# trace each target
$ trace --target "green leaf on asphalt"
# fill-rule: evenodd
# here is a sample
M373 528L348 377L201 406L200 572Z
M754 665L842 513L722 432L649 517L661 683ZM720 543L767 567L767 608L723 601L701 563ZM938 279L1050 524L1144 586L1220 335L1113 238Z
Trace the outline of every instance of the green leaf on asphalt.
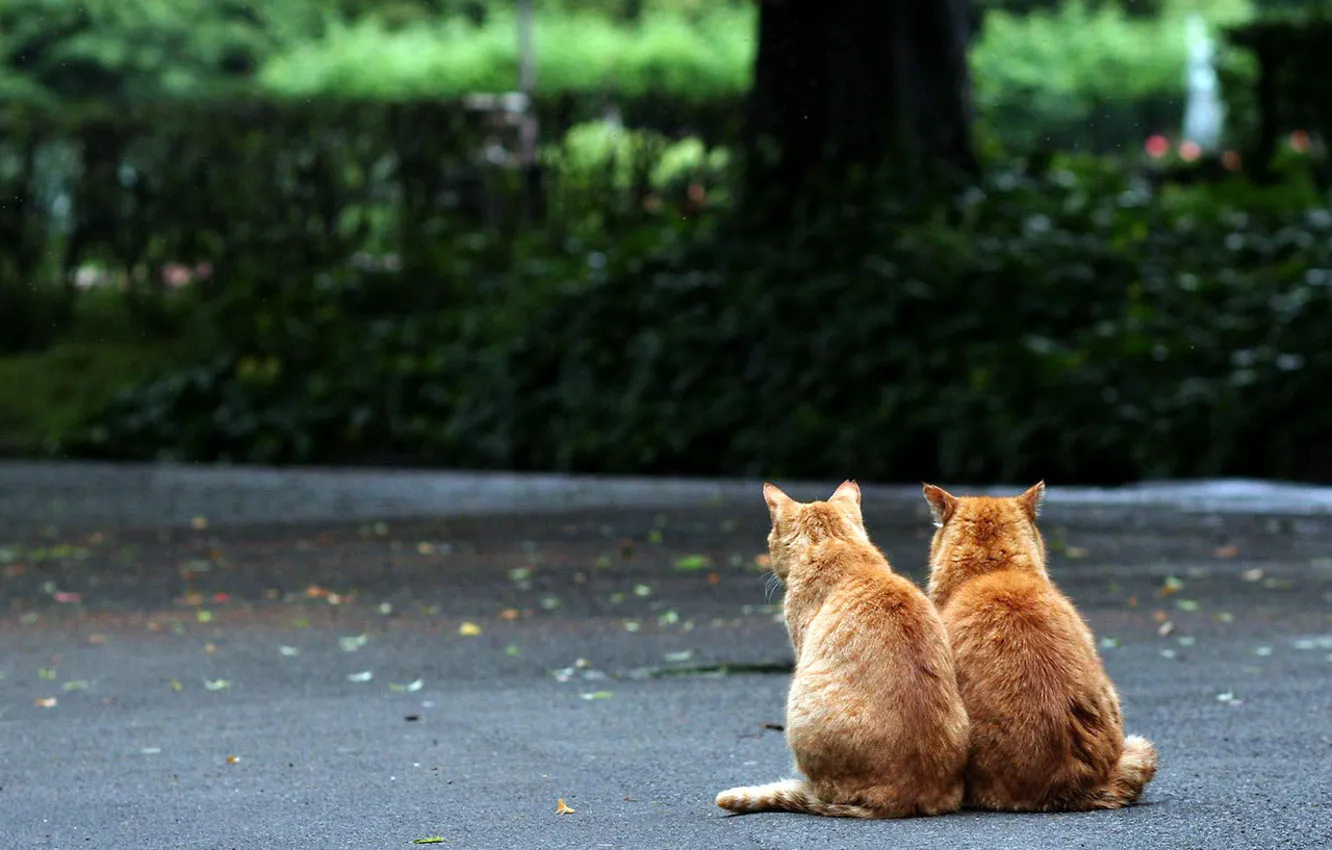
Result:
M711 565L711 560L705 556L696 554L679 557L675 562L675 569L679 571L692 571L704 569Z
M444 838L437 836L431 836L433 837L428 837L417 839L412 842L413 844L422 845L445 843L447 842Z
M604 690L580 694L580 697L584 700L592 701L593 700L603 700L611 698L613 695L612 691Z

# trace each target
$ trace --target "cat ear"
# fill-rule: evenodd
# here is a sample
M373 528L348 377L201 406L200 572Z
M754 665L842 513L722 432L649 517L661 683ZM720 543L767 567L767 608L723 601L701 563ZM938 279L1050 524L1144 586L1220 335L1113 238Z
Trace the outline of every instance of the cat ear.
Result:
M1039 514L1045 495L1045 484L1042 480L1018 497L1019 502L1032 520L1034 521Z
M771 517L775 519L777 515L791 506L795 502L776 486L765 482L763 486L763 492Z
M829 502L838 501L844 501L849 502L858 507L861 505L861 491L857 483L852 480L845 480L836 490L833 495L829 498Z
M939 487L929 484L923 484L923 490L924 496L929 505L935 527L942 528L952 515L957 505L956 497Z

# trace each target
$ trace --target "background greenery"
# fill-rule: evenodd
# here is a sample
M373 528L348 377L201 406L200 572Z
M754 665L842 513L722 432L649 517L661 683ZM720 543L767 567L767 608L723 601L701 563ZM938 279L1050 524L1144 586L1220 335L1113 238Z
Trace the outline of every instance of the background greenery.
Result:
M454 1L377 3L4 0L0 15L0 198L0 213L0 449L41 454L270 462L413 462L457 466L601 471L921 478L1112 480L1207 473L1332 478L1332 450L1318 445L1332 414L1306 404L1332 375L1322 338L1332 314L1332 206L1318 151L1283 150L1261 181L1209 161L1148 160L1140 154L1147 135L1176 136L1183 105L1183 3L987 2L972 59L987 176L968 190L922 204L890 187L800 220L779 242L732 216L737 122L753 59L754 7L742 2L537 3L541 187L482 156L495 132L459 104L465 94L512 89L517 61L511 8ZM1237 150L1257 122L1251 55L1223 52ZM1199 6L1216 28L1242 24L1254 10L1236 1ZM1307 106L1304 84L1282 90ZM1315 107L1294 113L1320 127Z

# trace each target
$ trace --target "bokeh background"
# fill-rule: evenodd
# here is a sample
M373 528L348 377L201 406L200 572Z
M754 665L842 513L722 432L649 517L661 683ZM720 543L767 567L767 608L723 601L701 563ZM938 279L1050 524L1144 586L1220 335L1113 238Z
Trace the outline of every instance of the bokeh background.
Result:
M1332 214L1326 141L1332 110L1332 3L1243 0L818 0L84 0L0 0L0 452L11 455L247 463L380 464L589 472L1109 483L1150 478L1233 475L1332 481Z

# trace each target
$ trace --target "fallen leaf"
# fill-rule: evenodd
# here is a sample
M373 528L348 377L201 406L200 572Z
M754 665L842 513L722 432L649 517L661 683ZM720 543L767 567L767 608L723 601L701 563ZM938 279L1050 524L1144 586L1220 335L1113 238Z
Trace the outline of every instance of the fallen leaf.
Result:
M1168 620L1162 623L1158 629L1158 635L1162 637L1168 637L1175 629L1174 623Z
M56 678L56 671L52 668L42 667L44 668L39 668L38 674L40 679L53 680Z
M278 648L281 655L288 657L296 656L300 654L300 649L293 646L283 645Z
M416 548L418 553L422 555L430 555L434 553L435 549L434 545L428 542L422 541L423 542L418 542Z
M305 595L309 598L324 598L329 595L329 591L315 584L311 584L306 588Z
M415 839L412 843L419 845L446 843L444 838L436 836Z
M378 607L379 614L387 616L391 614L393 609L392 604L388 602L382 602Z
M542 597L541 604L543 609L548 610L556 610L562 606L562 602L558 597L552 596Z
M223 679L218 679L214 680L205 680L204 684L207 690L212 691L219 691L229 688L231 684L229 680Z
M463 636L476 636L481 634L482 630L480 626L471 622L463 622L459 628L459 634Z
M1159 623L1163 623L1168 620L1169 616L1164 610L1158 610L1160 609L1154 611L1152 615L1154 620Z
M634 588L634 595L641 597L646 597L651 595L652 590L650 586L645 584L637 584Z
M1255 648L1255 654L1261 657L1266 657L1271 655L1273 651L1272 647L1268 646L1260 646Z
M528 580L531 575L531 570L527 568L515 568L508 571L508 576L511 581L518 582L522 582Z
M1157 596L1164 597L1172 595L1176 593L1184 587L1184 582L1174 576L1168 576L1161 587L1157 591Z
M636 620L627 620L623 623L625 631L633 633L638 632L641 628L641 623Z
M373 679L373 671L364 671L357 673L349 674L347 677L348 681L358 683L362 683L370 681Z
M208 654L212 654L216 653L217 649L216 645L212 643L206 643L204 647L204 651Z
M182 691L183 687L182 683L177 679L173 678L170 682L170 686L172 690L177 691Z
M362 634L354 636L344 636L339 638L339 646L345 652L353 652L358 650L367 643L369 639L367 634Z
M1215 619L1219 622L1228 624L1234 622L1234 616L1231 612L1223 611L1215 614Z
M694 650L685 650L678 652L673 652L665 654L664 659L668 662L682 662L687 661L692 658L694 654Z
M230 765L234 765L240 763L240 758L235 755L228 755L226 758L226 763Z
M90 684L87 680L71 680L62 684L62 690L66 691L83 690L88 688Z
M1180 611L1191 612L1197 611L1199 607L1197 601L1189 599L1181 599L1176 601L1176 606Z
M697 554L679 557L675 560L675 569L679 571L693 571L706 568L711 565L711 561L708 557Z
M505 650L506 655L513 657L518 656L520 651L518 646L514 645L508 645Z
M1112 637L1102 637L1100 643L1101 648L1106 649L1116 648L1121 645L1119 639Z
M1240 572L1240 578L1245 581L1250 582L1255 582L1261 580L1264 576L1264 570L1260 568L1254 568Z
M53 595L54 600L59 603L78 603L82 601L82 597L80 594L60 591L56 591Z
M649 531L647 538L648 543L654 545L660 545L663 541L663 535L660 529L653 529Z
M1216 700L1219 702L1231 704L1240 702L1235 697L1234 692L1228 691L1216 695Z
M205 610L201 610L196 613L197 622L204 623L208 623L212 621L213 615L211 611Z
M719 573L715 572L709 572L706 577L707 584L714 585L719 584L721 577Z
M37 698L35 702L37 707L48 708L54 707L57 705L58 701L56 697L44 697L42 698Z
M580 694L580 698L590 701L593 700L603 700L611 698L613 696L613 692L606 690L599 690L601 691L589 692Z
M1214 557L1221 558L1233 558L1239 554L1239 547L1233 544L1218 547L1213 550Z
M419 678L407 684L402 684L390 683L390 690L397 692L415 692L421 690L423 686L423 680Z
M191 526L197 530L205 530L208 526L208 520L202 516L196 516L191 519Z
M658 616L657 620L659 625L671 625L679 622L679 616L677 611L671 609Z
M563 798L559 798L557 802L557 809L556 811L557 815L565 815L575 813L576 810L568 806Z
M499 613L498 618L502 620L510 621L518 619L521 613L517 609L511 608L506 608Z

